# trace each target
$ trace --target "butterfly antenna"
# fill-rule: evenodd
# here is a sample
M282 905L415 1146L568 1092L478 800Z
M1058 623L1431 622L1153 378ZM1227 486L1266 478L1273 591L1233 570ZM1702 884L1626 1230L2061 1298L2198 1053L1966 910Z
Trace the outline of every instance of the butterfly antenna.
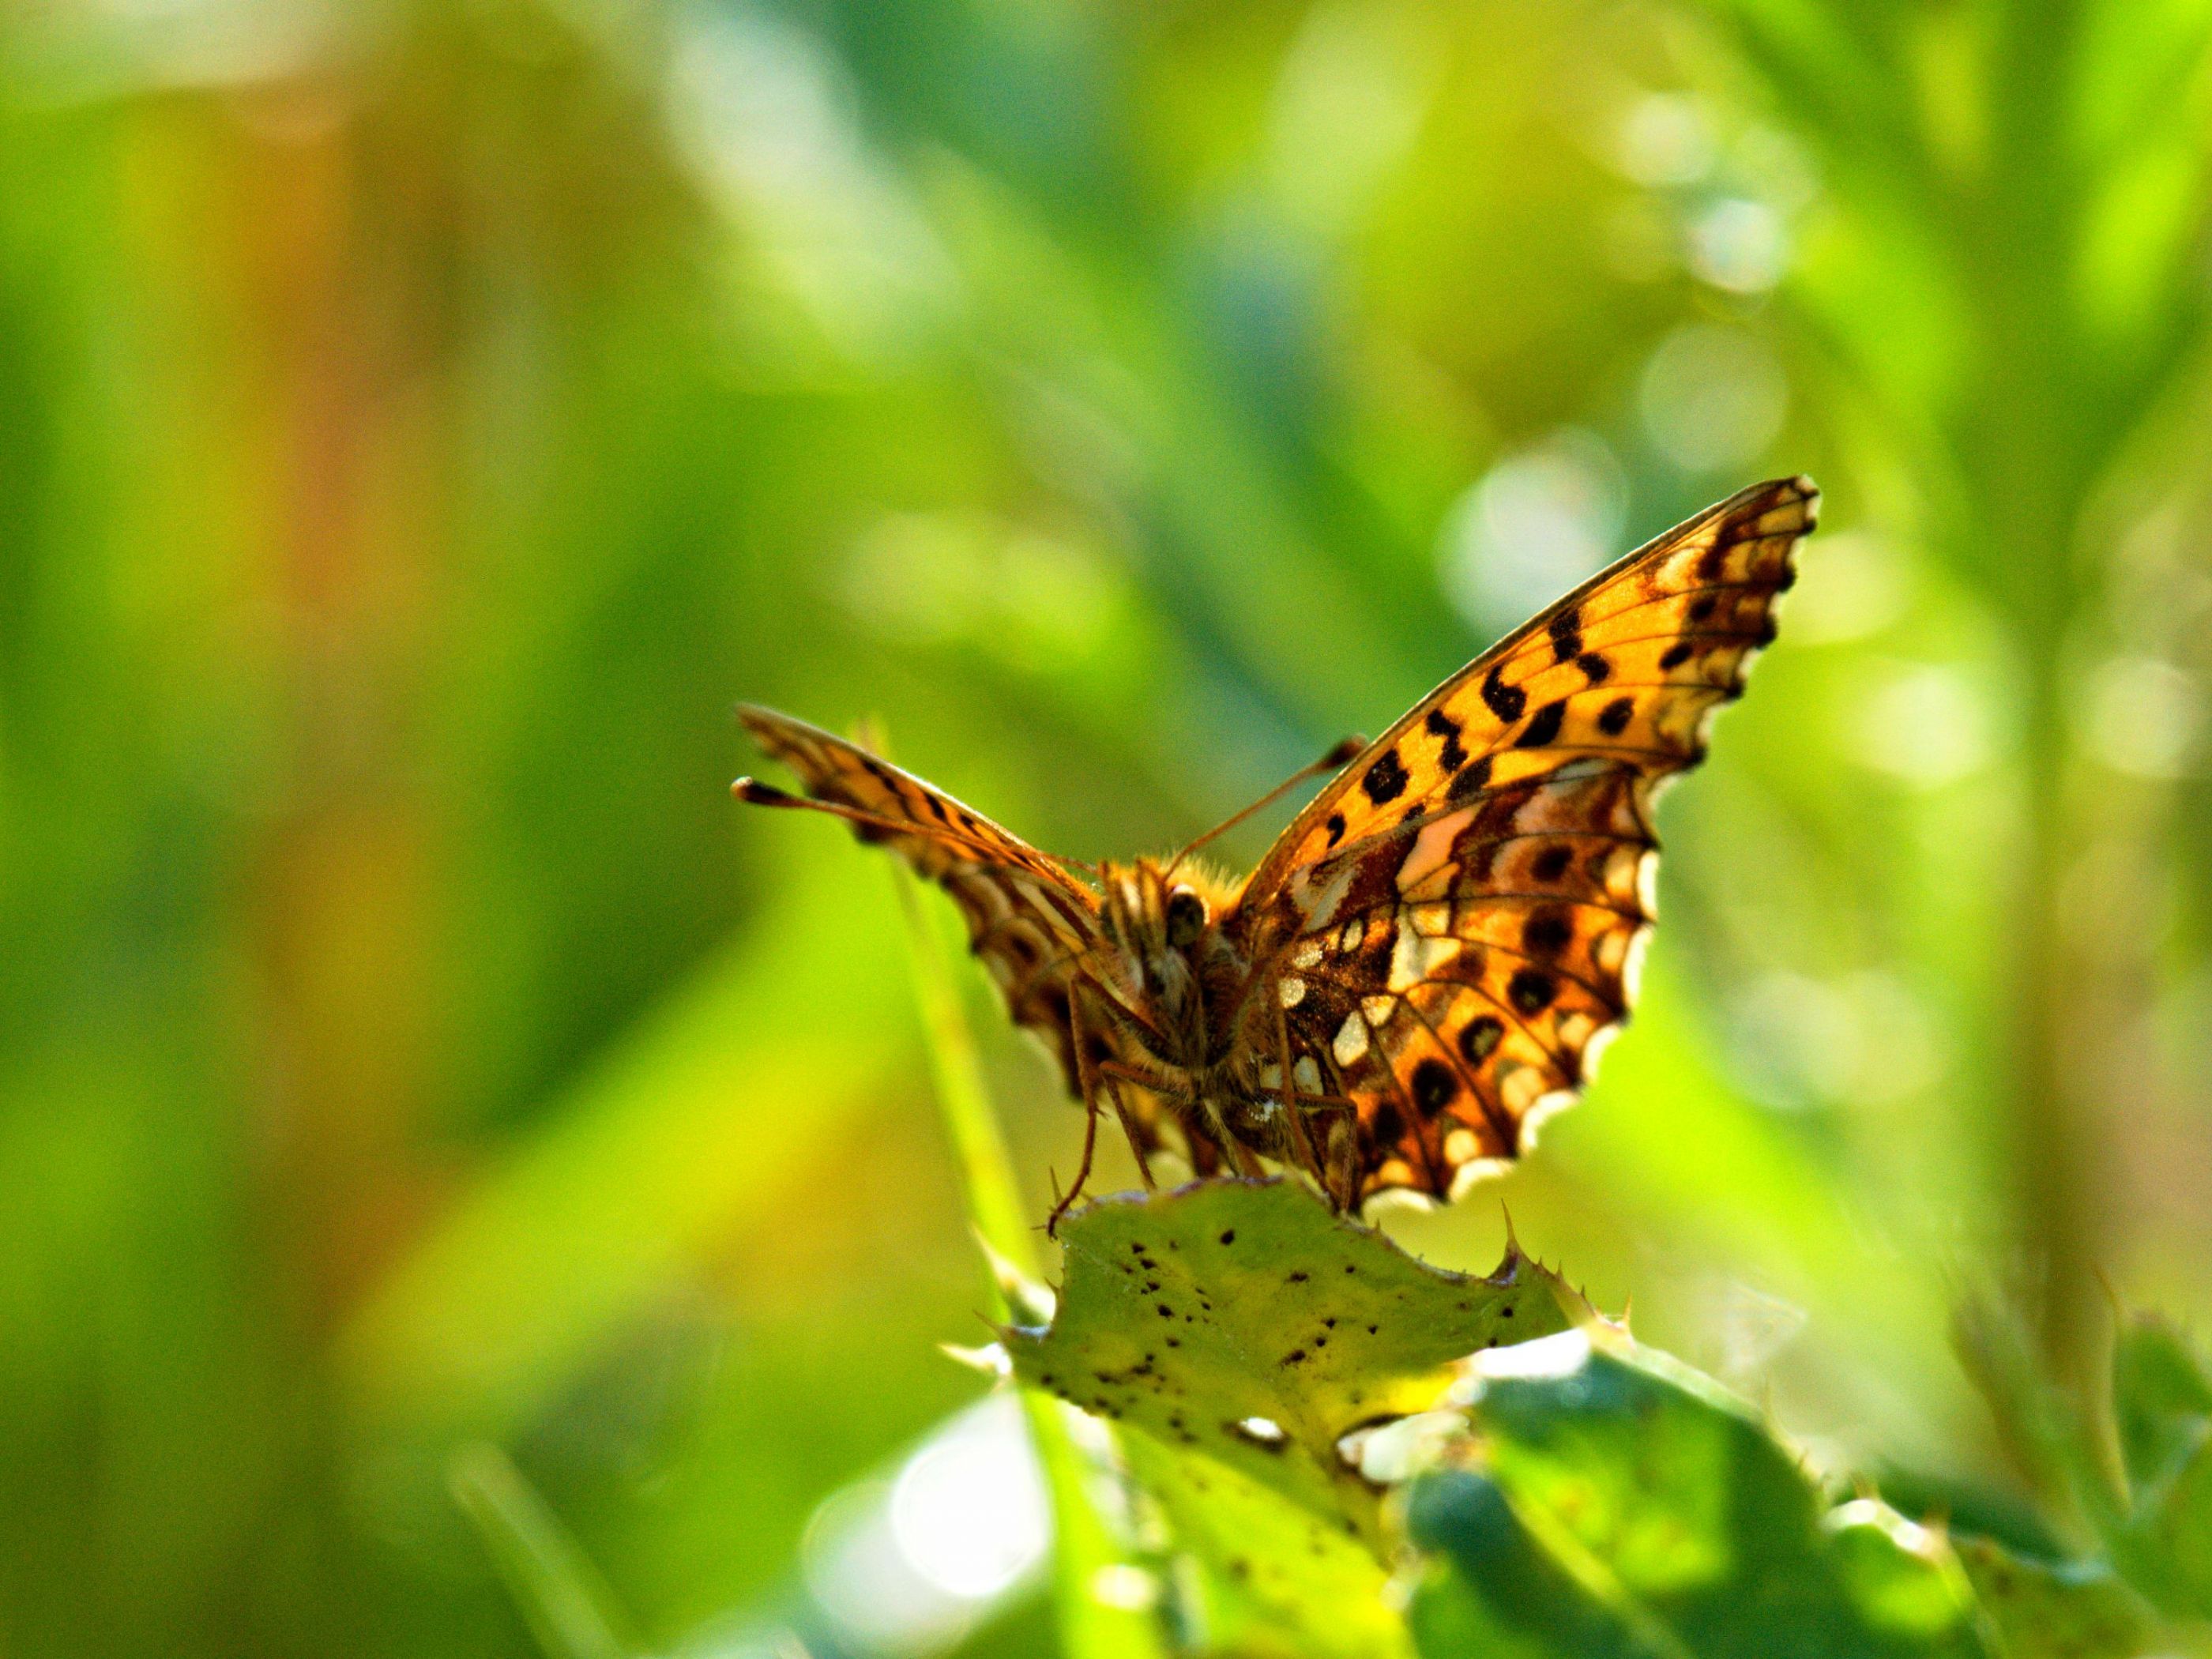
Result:
M1194 839L1176 852L1163 871L1163 880L1200 848L1277 801L1280 797L1310 777L1341 769L1368 746L1368 738L1356 734L1343 738L1316 761L1289 776L1269 792Z

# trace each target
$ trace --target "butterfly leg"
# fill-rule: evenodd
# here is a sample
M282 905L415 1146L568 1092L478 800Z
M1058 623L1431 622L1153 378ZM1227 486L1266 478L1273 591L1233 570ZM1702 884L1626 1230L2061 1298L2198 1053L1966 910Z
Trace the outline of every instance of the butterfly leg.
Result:
M1055 1237L1057 1225L1082 1193L1092 1168L1099 1112L1097 1097L1099 1080L1087 1050L1079 994L1068 998L1071 1042L1085 1111L1085 1137L1079 1168L1067 1194L1058 1198L1044 1227L1048 1237Z
M1293 1077L1293 1064L1287 1024L1282 1010L1278 1006L1275 1021L1279 1071L1279 1103L1294 1161L1320 1181L1324 1176L1304 1124L1304 1111Z
M1266 1170L1250 1147L1230 1128L1225 1120L1210 1098L1194 1092L1189 1097L1192 1115L1200 1118L1206 1135L1231 1157L1241 1175L1249 1179L1264 1178Z
M1123 1079L1157 1092L1164 1092L1169 1086L1164 1080L1123 1062L1110 1060L1100 1062L1097 1069L1099 1083L1121 1125L1138 1164L1140 1177L1146 1190L1157 1190L1157 1181L1149 1164L1147 1145L1138 1123L1127 1107L1116 1083Z
M1109 1078L1103 1085L1108 1097L1123 1129L1137 1164L1141 1181L1146 1192L1157 1190L1158 1182L1150 1166L1147 1150L1136 1122L1128 1111L1117 1088Z

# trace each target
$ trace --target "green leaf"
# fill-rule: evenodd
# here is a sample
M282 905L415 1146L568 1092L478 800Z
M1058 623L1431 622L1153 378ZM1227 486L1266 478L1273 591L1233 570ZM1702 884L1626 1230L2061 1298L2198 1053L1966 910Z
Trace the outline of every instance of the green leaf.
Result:
M2212 1422L2198 1419L2195 1443L2166 1477L2142 1492L2128 1519L2108 1534L2107 1543L2115 1565L2155 1607L2174 1618L2212 1620Z
M2132 1491L2125 1518L2106 1528L2106 1541L2115 1565L2157 1608L2175 1617L2212 1620L2212 1384L2202 1359L2178 1334L2155 1318L2139 1317L2130 1322L2115 1346L2112 1390L2117 1436Z
M1385 1600L1386 1573L1363 1540L1260 1482L1212 1459L1188 1455L1139 1433L1121 1437L1129 1473L1160 1510L1170 1540L1168 1573L1182 1650L1258 1659L1410 1659L1412 1648L1403 1619Z
M1461 1473L1431 1474L1416 1485L1407 1510L1415 1538L1448 1559L1452 1572L1425 1579L1414 1621L1426 1654L1459 1651L1444 1637L1486 1618L1533 1654L1698 1655L1698 1658L1916 1659L1984 1654L1969 1586L1938 1538L1869 1499L1827 1511L1798 1461L1746 1407L1705 1379L1605 1327L1594 1325L1487 1364L1470 1416L1476 1437L1462 1455L1478 1455L1497 1501L1480 1497Z
M1497 1659L1683 1659L1680 1650L1661 1632L1637 1629L1636 1613L1609 1599L1610 1585L1583 1584L1538 1542L1493 1482L1474 1470L1449 1469L1416 1482L1406 1512L1408 1534L1417 1546L1434 1553L1416 1589L1409 1620L1418 1648L1425 1656L1481 1654Z
M487 1443L477 1443L456 1453L448 1473L453 1496L481 1534L503 1581L548 1659L623 1659L635 1650L617 1634L611 1594L582 1550L503 1451Z
M1020 1379L1183 1450L1205 1454L1370 1539L1376 1536L1377 1492L1340 1453L1337 1443L1353 1428L1431 1409L1456 1375L1455 1363L1480 1350L1565 1329L1564 1286L1516 1251L1486 1279L1450 1273L1423 1265L1375 1231L1331 1213L1305 1188L1286 1182L1214 1182L1155 1194L1105 1200L1071 1218L1061 1230L1066 1273L1057 1316L1047 1328L1009 1330L1006 1343Z
M2123 1465L2132 1486L2150 1486L2169 1476L2202 1440L2201 1425L2212 1416L2212 1380L2185 1339L2162 1319L2140 1315L2130 1320L2116 1340L2112 1364L2112 1408Z
M2106 1565L2093 1562L2053 1562L2017 1553L1990 1538L1954 1538L1953 1547L1983 1607L2002 1637L2009 1659L2125 1659L2145 1651L2153 1632L2146 1607Z

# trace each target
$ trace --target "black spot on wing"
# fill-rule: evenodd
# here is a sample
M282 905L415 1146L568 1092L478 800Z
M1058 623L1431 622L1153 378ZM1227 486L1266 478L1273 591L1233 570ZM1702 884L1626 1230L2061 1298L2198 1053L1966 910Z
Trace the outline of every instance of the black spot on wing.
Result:
M1387 752L1369 767L1360 781L1363 790L1376 805L1380 805L1395 799L1403 793L1408 783L1408 775L1395 749Z
M1546 883L1556 882L1564 876L1572 858L1574 849L1571 843L1559 842L1547 846L1536 854L1531 864L1532 873L1537 880Z
M1508 998L1516 1011L1525 1016L1533 1016L1548 1007L1557 995L1557 983L1550 975L1533 969L1524 969L1516 972L1508 984Z
M1346 821L1341 812L1332 814L1326 823L1327 838L1326 845L1333 848L1341 839L1346 830Z
M1731 550L1743 539L1741 527L1731 522L1717 529L1711 544L1701 557L1697 570L1698 577L1705 583L1719 582L1727 574L1727 559Z
M1662 671L1671 671L1686 662L1692 654L1693 647L1688 641L1680 641L1668 649L1659 659L1658 666Z
M1563 723L1565 709L1565 701L1556 701L1538 710L1515 741L1515 747L1534 748L1549 744L1557 738Z
M1492 766L1491 757L1486 756L1477 759L1455 775L1448 791L1448 798L1455 805L1463 804L1488 787Z
M1579 606L1571 606L1559 612L1550 623L1548 630L1555 661L1563 664L1579 655L1582 650Z
M1574 927L1570 915L1557 907L1545 906L1532 911L1523 925L1522 939L1525 948L1533 955L1553 956L1564 950L1574 937Z
M1424 1118L1433 1119L1458 1096L1461 1087L1458 1078L1449 1065L1432 1057L1423 1059L1415 1067L1410 1078L1410 1091L1415 1107Z
M1504 1034L1504 1024L1494 1016L1483 1015L1472 1019L1461 1031L1458 1041L1461 1051L1471 1064L1480 1066L1497 1047Z
M1527 707L1527 695L1520 687L1505 684L1502 680L1499 665L1493 665L1482 683L1480 693L1484 702L1500 720L1510 723L1518 720Z
M1431 709L1425 718L1425 725L1429 732L1443 739L1437 757L1439 766L1448 773L1455 773L1467 763L1468 755L1460 740L1462 726L1439 709Z
M1602 655L1594 653L1583 653L1576 659L1577 666L1584 675L1588 684L1595 685L1609 678L1612 667Z

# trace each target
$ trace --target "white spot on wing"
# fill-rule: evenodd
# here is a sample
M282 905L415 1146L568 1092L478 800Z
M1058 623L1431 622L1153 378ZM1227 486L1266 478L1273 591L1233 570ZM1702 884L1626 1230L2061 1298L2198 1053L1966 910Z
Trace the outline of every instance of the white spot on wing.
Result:
M1388 1023L1395 1009L1398 999L1389 995L1373 995L1363 999L1359 1008L1370 1027L1379 1027Z
M1621 1024L1616 1021L1599 1028L1591 1035L1582 1053L1580 1070L1586 1085L1595 1081L1603 1057L1621 1032Z
M1295 976L1285 976L1279 982L1278 994L1280 1005L1285 1010L1294 1008L1301 1002L1306 994L1307 987L1304 981Z
M1426 1213L1435 1208L1434 1200L1429 1194L1407 1188L1395 1187L1382 1189L1368 1196L1361 1205L1362 1218L1371 1223L1382 1214L1393 1210Z
M1396 874L1396 884L1401 894L1408 893L1429 876L1445 866L1450 859L1452 844L1461 830L1473 821L1474 809L1468 808L1434 821L1423 828Z
M1449 1198L1455 1202L1481 1182L1504 1174L1510 1167L1510 1160L1494 1158L1480 1158L1462 1163L1455 1170L1449 1189Z
M1317 933L1326 928L1334 921L1336 911L1349 890L1357 872L1357 860L1346 860L1317 896L1308 915L1308 928Z
M1413 928L1400 928L1393 952L1389 988L1394 991L1404 991L1432 977L1438 969L1450 963L1460 953L1460 943L1455 938L1428 936Z
M1301 943L1292 952L1291 960L1293 966L1301 969L1310 969L1319 964L1324 950L1322 942L1316 939L1310 939Z
M1646 849L1638 858L1636 878L1636 890L1638 906L1646 919L1656 919L1656 907L1658 854L1656 849Z
M1653 930L1648 924L1636 929L1629 942L1622 970L1623 997L1625 1004L1632 1004L1638 997L1644 960L1649 949Z
M1548 1119L1575 1103L1578 1097L1573 1090L1559 1090L1549 1092L1539 1097L1528 1109L1521 1121L1518 1136L1520 1149L1524 1154L1534 1146L1539 1131Z
M1567 783L1580 781L1613 769L1619 763L1604 757L1592 756L1581 757L1565 763L1554 769L1547 781L1552 783Z
M1321 1079L1317 1063L1311 1055L1303 1055L1294 1063L1291 1074L1293 1081L1298 1090L1308 1094L1320 1093Z
M1369 1028L1361 1013L1356 1010L1347 1015L1333 1041L1332 1053L1340 1067L1349 1067L1367 1054L1370 1038Z
M1498 1086L1501 1099L1509 1112L1517 1118L1524 1117L1542 1094L1547 1079L1543 1069L1518 1060L1500 1061L1497 1073Z

